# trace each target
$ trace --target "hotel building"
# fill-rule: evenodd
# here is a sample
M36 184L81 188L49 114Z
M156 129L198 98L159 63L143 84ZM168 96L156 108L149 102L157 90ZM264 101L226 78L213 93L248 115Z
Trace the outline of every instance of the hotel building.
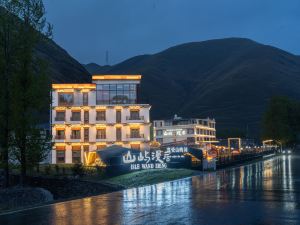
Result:
M96 157L96 151L112 145L119 145L125 147L142 150L150 148L150 116L149 118L150 104L139 104L139 91L141 75L96 75L92 77L92 83L84 84L52 84L52 95L51 118L53 148L52 151L52 163L80 163L89 164L91 157Z
M162 145L167 144L174 143L178 142L196 146L203 147L209 144L217 142L216 139L216 135L215 120L207 118L208 119L183 119L175 115L174 119L166 120L156 120L153 122L154 126L153 132L154 139Z

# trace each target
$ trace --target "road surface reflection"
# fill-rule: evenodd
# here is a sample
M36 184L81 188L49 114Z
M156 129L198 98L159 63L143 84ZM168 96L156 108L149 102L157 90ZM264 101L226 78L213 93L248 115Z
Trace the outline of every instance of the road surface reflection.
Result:
M0 224L57 224L61 225L78 224L202 224L300 224L300 155L286 155L239 167L206 174L190 178L127 190L94 197L87 198L51 205L0 216Z

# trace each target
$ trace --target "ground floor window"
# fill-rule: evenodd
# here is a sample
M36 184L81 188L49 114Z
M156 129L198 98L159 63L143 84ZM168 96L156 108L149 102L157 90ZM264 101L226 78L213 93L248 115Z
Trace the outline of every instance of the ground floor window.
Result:
M133 149L140 150L140 144L131 144L131 148Z
M103 149L107 147L106 145L97 145L97 150L99 150Z
M81 146L72 146L72 163L81 163Z
M72 163L81 163L81 151L79 150L72 150Z
M65 150L57 150L56 153L56 163L65 163Z

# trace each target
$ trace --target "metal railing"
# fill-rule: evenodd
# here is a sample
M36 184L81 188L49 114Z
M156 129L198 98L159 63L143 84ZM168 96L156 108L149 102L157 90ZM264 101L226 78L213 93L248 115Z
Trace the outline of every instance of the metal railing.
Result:
M81 118L79 117L72 117L71 116L70 121L81 121Z
M65 121L65 117L55 117L55 121Z
M106 139L106 135L96 135L96 139Z
M144 138L144 134L127 134L126 137L129 138L133 139L136 138Z
M56 135L55 138L57 140L64 140L65 139L65 135Z
M71 139L81 139L80 135L71 135Z
M128 116L127 115L126 120L144 120L144 116Z

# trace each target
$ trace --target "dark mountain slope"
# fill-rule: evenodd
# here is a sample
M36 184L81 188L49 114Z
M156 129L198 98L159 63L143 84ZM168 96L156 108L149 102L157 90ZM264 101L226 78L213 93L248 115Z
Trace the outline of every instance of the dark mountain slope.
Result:
M52 40L43 40L36 48L36 54L40 57L47 62L49 74L53 83L75 83L90 82L90 75L88 71L77 61L73 58L63 49L59 46Z
M219 130L231 129L236 128L245 131L247 126L251 136L257 135L259 130L262 116L268 100L274 95L286 95L300 100L300 61L299 57L273 47L257 43L248 39L233 38L189 43L173 47L157 54L137 56L111 67L104 73L111 74L139 73L143 75L142 86L142 98L152 104L152 119L172 117L175 113L185 117L212 117L216 118Z
M98 64L94 63L88 63L90 64L82 65L92 74L105 74L107 72L111 69L111 66L107 65L103 66L99 66Z

